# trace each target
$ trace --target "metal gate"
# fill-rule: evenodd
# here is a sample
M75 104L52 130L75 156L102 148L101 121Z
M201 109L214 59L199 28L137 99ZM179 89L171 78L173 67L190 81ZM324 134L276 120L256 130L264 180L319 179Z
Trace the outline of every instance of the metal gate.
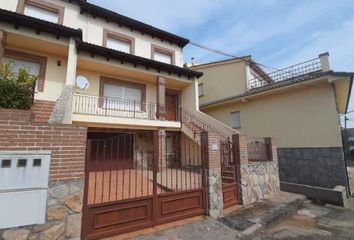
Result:
M223 197L224 209L241 203L240 199L239 188L239 176L237 164L237 159L236 159L239 155L235 152L233 148L235 147L229 139L222 138L220 143L221 163L222 187L223 193Z
M143 132L130 132L111 134L95 134L87 143L83 226L82 233L84 239L96 239L111 236L193 216L205 214L206 205L205 198L204 167L201 160L201 145L179 132L166 132L165 136L152 131Z

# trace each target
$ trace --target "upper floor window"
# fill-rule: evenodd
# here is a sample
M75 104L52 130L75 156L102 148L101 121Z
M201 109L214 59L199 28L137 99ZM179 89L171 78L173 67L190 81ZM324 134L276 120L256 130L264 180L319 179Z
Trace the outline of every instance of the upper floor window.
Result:
M25 14L25 15L41 19L47 21L55 23L62 24L63 23L64 7L54 4L46 2L42 0L19 0L17 11L19 13Z
M175 64L175 55L174 51L167 49L154 45L152 45L151 54L152 56L150 57L154 60L165 63L170 64Z
M36 82L36 91L43 92L44 88L45 75L47 58L45 57L30 54L6 49L5 51L3 60L6 62L9 62L12 66L15 73L18 73L20 69L27 69L30 75L35 76L39 77L38 78Z
M199 84L198 85L198 96L200 97L204 96L204 85L205 84L201 83Z
M231 112L231 127L236 129L241 128L240 112L238 111L234 112Z
M103 37L103 44L105 47L120 51L127 53L134 54L134 50L135 38L131 37L117 33L106 30L104 30Z

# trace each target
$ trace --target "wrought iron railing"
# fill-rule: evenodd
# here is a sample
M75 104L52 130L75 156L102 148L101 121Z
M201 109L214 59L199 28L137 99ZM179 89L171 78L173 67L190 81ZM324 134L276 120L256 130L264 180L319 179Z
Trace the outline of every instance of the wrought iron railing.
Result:
M205 131L208 132L212 132L220 136L221 140L228 140L227 134L224 133L219 130L211 125L207 123L202 119L201 118L185 109L181 108L180 110L181 116L181 122L183 123L194 131L198 133Z
M102 97L90 95L74 94L74 100L73 113L76 114L106 116L142 119L157 120L157 103L149 103L138 101L123 99Z
M322 70L321 63L319 58L317 58L308 61L293 65L289 67L279 70L266 74L266 77L262 76L258 76L253 78L249 80L248 85L248 90L253 89L280 82L292 79L299 77L304 77L311 74L312 73L316 73L321 71Z
M268 141L264 138L252 138L254 139L249 139L247 146L248 152L248 160L251 162L264 162L271 161L271 146Z

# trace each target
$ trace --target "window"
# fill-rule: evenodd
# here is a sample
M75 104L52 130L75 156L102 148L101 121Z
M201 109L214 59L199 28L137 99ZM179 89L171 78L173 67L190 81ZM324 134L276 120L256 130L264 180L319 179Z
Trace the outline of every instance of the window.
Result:
M22 14L40 19L51 22L56 23L62 24L63 22L64 11L64 7L41 0L20 0L18 4L17 11L17 12Z
M152 46L152 59L157 61L169 64L175 64L174 60L175 56L174 51L172 51L168 49L163 48L153 45Z
M203 83L199 83L201 84L198 84L198 96L200 97L204 96L204 87Z
M134 54L134 49L135 39L132 37L121 34L104 29L103 36L103 46L104 46L108 48L127 53Z
M20 69L26 69L28 70L30 75L35 76L39 76L40 70L40 64L38 63L27 61L10 58L3 58L4 62L9 63L13 66L13 69L15 73L18 73Z
M13 67L14 72L17 73L18 73L20 69L26 69L28 70L30 75L38 77L40 73L40 64L38 63L27 61L15 59L7 58L3 58L4 62L10 62ZM36 91L38 91L38 81L37 79L35 87Z
M4 58L4 62L9 62L13 65L15 73L16 72L17 72L22 68L28 69L30 74L34 76L38 76L38 79L36 83L36 91L43 92L44 88L45 75L47 58L45 57L30 54L7 49L5 49Z
M56 23L58 23L59 18L58 13L54 12L38 7L26 4L25 6L24 13L25 15L37 18L51 22Z
M241 128L240 113L241 112L237 111L235 112L231 112L231 127L234 128Z
M101 107L114 110L135 111L144 111L145 109L144 105L145 93L145 85L136 83L123 81L119 80L103 79L101 77L100 90L100 96L104 97L101 103Z
M126 53L130 53L130 50L131 46L130 42L128 42L112 38L108 38L107 41L107 45L106 47L119 51L125 52Z

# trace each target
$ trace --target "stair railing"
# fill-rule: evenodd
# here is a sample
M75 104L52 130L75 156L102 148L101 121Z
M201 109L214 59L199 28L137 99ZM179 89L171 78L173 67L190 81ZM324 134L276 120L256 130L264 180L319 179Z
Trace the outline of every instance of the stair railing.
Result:
M195 130L191 128L190 124L195 124L193 125L201 129L202 131L211 132L218 134L220 136L221 140L229 140L229 138L228 136L209 124L205 123L202 119L189 111L183 108L180 108L180 114L181 112L180 118L181 116L181 122L195 132Z

